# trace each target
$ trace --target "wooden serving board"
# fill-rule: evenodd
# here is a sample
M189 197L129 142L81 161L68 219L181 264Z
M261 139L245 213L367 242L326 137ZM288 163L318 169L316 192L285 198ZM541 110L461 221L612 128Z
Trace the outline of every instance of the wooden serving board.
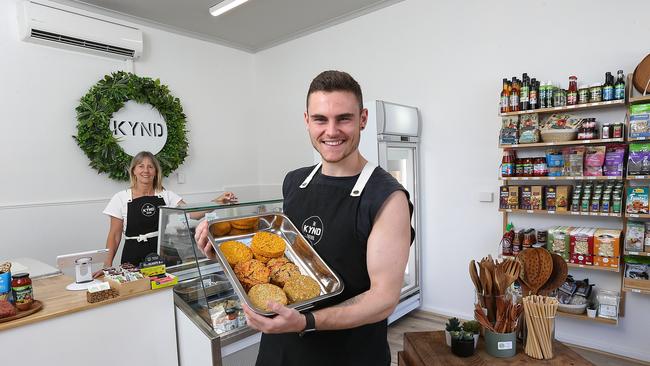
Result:
M43 308L43 303L38 300L33 300L32 306L30 309L22 311L19 310L17 314L13 316L10 317L0 318L0 323L12 321L13 320L22 318L30 315L39 311Z

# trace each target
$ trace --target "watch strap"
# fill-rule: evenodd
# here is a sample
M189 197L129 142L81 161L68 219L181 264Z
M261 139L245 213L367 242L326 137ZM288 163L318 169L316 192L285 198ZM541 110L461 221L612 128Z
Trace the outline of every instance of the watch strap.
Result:
M304 329L298 334L303 337L306 333L316 331L315 322L315 318L312 312L305 312L303 315L305 316L306 324Z

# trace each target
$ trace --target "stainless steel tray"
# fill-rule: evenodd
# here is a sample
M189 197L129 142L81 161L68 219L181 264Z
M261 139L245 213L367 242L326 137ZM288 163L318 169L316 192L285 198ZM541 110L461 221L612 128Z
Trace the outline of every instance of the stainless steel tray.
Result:
M259 217L258 226L248 233L239 235L213 236L213 230L209 230L209 239L225 272L232 284L241 301L245 303L255 312L266 316L274 315L276 313L265 311L254 306L219 247L221 243L230 240L236 240L250 246L250 242L255 232L266 231L276 234L282 238L286 244L285 256L292 262L298 266L302 274L310 276L319 283L321 291L319 296L305 301L289 304L288 308L294 308L299 311L309 309L319 302L339 294L343 291L344 285L340 278L320 257L287 216L280 213L267 213L263 214L212 220L208 223L210 229L217 223L229 222L245 218Z
M200 297L199 292L202 288L201 281L204 281L203 286L205 290L205 296L209 297L230 291L232 287L229 279L224 276L217 274L211 274L203 278L196 278L183 281L174 286L174 291L185 300L191 302L196 300Z

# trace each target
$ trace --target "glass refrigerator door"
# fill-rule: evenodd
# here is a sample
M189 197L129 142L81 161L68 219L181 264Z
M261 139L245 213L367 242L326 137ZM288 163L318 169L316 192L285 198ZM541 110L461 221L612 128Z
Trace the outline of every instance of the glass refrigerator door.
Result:
M418 198L417 193L417 145L412 143L402 143L380 142L379 147L380 165L403 185L409 193L411 201L415 204L415 210L412 219L412 224L416 231L416 237L410 248L409 260L405 271L404 282L400 297L404 298L419 290L419 239L417 223L418 223L418 206L416 203Z

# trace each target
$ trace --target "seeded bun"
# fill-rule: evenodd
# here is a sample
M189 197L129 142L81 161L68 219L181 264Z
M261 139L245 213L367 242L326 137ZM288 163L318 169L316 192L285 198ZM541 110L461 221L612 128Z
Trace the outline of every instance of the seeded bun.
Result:
M268 301L272 301L283 305L287 305L287 297L283 290L279 287L272 284L258 284L251 288L251 289L248 293L249 298L254 306L265 311L270 311L267 305Z
M319 285L315 280L308 276L302 275L293 276L287 280L283 288L290 302L290 303L308 300L317 296L320 294L320 289Z

